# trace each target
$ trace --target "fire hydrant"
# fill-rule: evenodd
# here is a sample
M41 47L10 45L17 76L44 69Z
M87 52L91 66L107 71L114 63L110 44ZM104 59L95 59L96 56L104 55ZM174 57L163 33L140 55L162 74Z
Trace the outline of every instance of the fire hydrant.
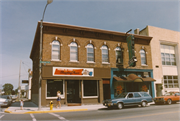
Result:
M50 110L54 109L53 108L53 101L50 101Z

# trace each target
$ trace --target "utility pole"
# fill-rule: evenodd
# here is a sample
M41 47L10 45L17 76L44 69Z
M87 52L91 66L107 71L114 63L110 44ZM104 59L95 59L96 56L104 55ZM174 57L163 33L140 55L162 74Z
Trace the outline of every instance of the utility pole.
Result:
M42 38L43 34L43 22L44 16L46 9L46 8L48 5L49 4L53 2L53 0L47 0L47 3L44 9L43 15L41 20L40 27L40 44L39 59L39 93L38 100L39 98L38 105L38 110L41 110L41 84L42 78L41 74L42 64L41 66L42 62L41 63L42 59L42 40L43 36Z
M20 96L21 90L20 83L21 71L21 65L22 61L20 59L20 63L19 74L19 82L18 95L18 100L20 100Z

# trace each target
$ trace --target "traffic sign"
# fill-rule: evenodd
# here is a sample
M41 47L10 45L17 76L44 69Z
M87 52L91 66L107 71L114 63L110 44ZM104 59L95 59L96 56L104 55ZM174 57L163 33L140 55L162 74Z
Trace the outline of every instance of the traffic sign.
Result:
M136 65L137 60L135 56L133 56L129 61L129 63L128 61L129 66L135 67Z

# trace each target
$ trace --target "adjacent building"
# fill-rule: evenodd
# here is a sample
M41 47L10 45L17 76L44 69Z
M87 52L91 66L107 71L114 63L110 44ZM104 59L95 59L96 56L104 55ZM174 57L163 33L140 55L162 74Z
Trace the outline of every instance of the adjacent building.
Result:
M140 31L139 34L153 37L150 43L151 47L152 59L152 63L154 79L156 80L155 85L155 92L156 96L160 96L164 94L166 92L179 92L180 90L180 32L174 31L156 27L151 26L147 26L147 27Z
M153 71L151 49L150 44L152 37L146 35L142 35L134 34L135 42L134 49L135 47L135 55L137 58L136 67L129 67L128 60L129 62L129 53L127 45L126 38L129 34L118 32L91 28L68 25L60 24L55 23L43 22L43 32L42 55L42 65L41 98L41 105L47 106L51 100L56 101L56 96L58 89L61 93L61 104L69 105L101 103L104 99L113 98L124 91L145 91L149 93L154 97L155 96L154 87ZM31 94L31 98L34 103L38 104L39 71L39 58L40 22L38 22L37 28L30 56L32 60L33 64L33 70Z

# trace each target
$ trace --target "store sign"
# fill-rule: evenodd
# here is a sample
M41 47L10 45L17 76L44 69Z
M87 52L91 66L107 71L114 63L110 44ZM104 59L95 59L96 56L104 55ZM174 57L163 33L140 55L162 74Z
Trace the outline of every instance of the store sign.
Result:
M94 69L92 68L76 68L62 67L53 67L53 76L77 76L90 77L94 77Z

